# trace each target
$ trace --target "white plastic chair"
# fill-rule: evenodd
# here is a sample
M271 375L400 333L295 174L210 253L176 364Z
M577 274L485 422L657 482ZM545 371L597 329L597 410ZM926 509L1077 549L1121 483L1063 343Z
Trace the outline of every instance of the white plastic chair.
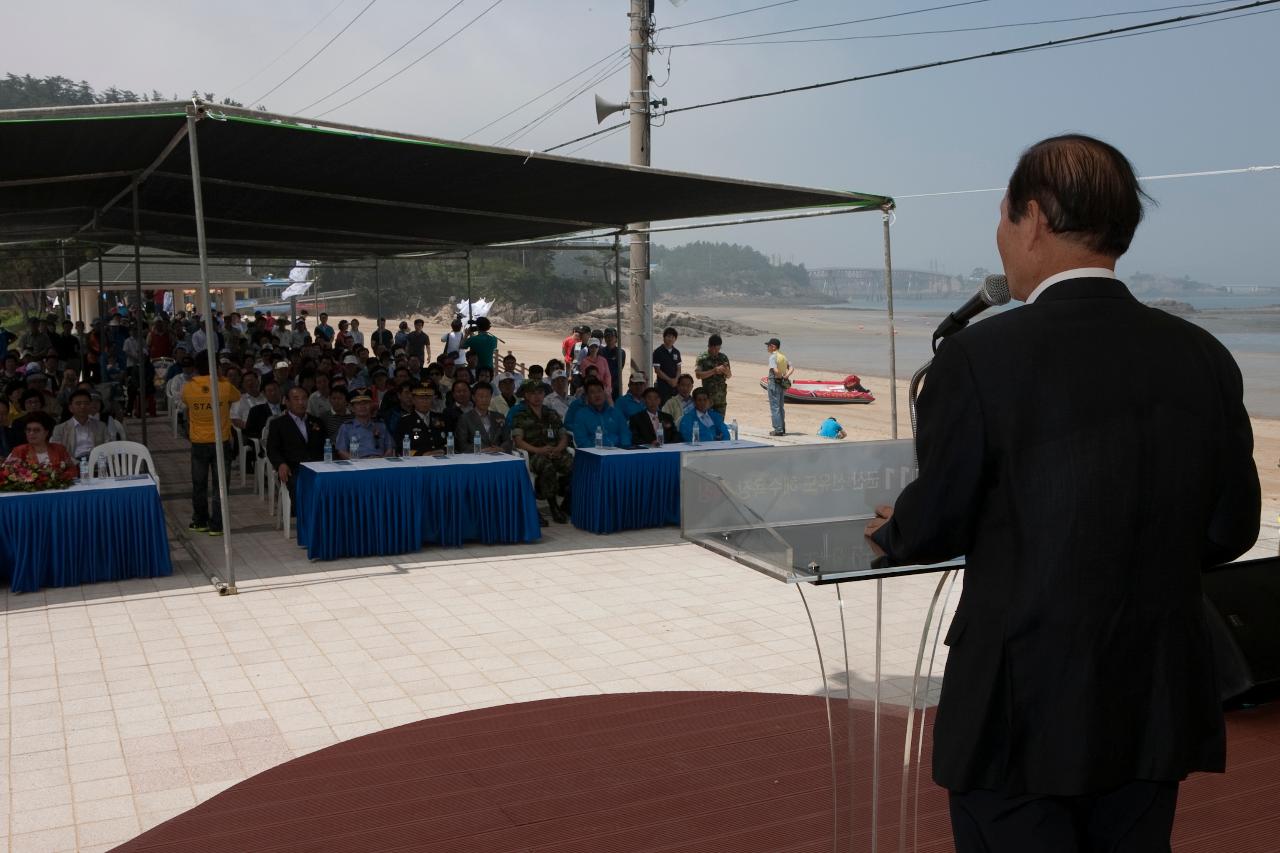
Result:
M96 477L99 459L106 460L107 476L116 477L146 473L150 475L159 490L159 483L155 464L148 448L139 443L124 441L106 442L94 448L89 456L89 468L92 477Z
M179 436L179 416L183 406L180 395L175 394L171 386L166 385L165 394L170 423L176 440Z
M245 440L241 429L232 425L238 449L237 466L239 477L239 485L243 488L246 484L246 463L252 462L254 467L255 487L257 480L257 463L256 448L250 446Z
M279 521L282 528L285 539L292 539L291 522L291 515L292 511L290 494L286 486L281 485L278 489L279 497L280 516Z

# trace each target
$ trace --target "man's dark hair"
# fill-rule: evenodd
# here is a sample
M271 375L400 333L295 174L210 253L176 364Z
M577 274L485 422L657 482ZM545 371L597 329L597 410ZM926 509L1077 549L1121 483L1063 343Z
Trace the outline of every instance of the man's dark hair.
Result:
M650 386L646 387L642 393L642 397L647 397L651 394L658 395L660 398L661 395L659 391L656 387Z
M708 346L719 346L723 344L722 339L720 335L716 334L712 334L708 340Z
M492 384L485 382L478 382L472 389L472 394L483 389L487 391L492 395L495 393Z
M488 317L480 317L475 324L477 329L482 332L487 332L491 327L491 322Z
M697 387L691 394L692 398L705 397L709 397L709 394L706 389L702 387Z
M663 329L662 334L664 338L669 335L673 336L678 337L679 333L674 327L669 326Z
M589 390L594 387L604 388L603 384L600 380L593 378L588 378L584 384L584 389Z
M693 382L694 378L692 374L684 373L677 376L677 384L681 381L687 379L691 382Z
M1051 231L1077 241L1095 251L1111 257L1118 257L1126 252L1144 213L1143 202L1152 200L1141 188L1131 163L1117 148L1085 135L1069 134L1042 140L1023 152L1009 181L1007 193L1009 220L1016 223L1025 215L1029 201L1035 200L1043 211Z
M266 378L260 383L260 390L264 391L269 387L273 385L278 387L281 383L271 374L267 374Z
M92 397L89 391L84 389L77 389L70 394L68 398L68 402L71 402L79 398L83 398L91 403Z
M456 391L459 385L468 388L470 391L470 384L466 380L458 379L453 382L451 387L451 391Z
M33 399L40 401L42 406L44 402L44 396L41 391L34 389L27 389L21 396L20 401L24 408L27 401Z

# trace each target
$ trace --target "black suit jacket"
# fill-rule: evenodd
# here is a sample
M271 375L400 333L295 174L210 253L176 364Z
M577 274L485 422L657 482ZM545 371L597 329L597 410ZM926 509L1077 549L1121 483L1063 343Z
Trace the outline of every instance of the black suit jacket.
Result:
M261 403L250 408L245 423L243 432L246 439L259 439L268 420L274 417L269 403ZM281 414L288 409L281 403L280 408Z
M307 426L307 436L305 440L288 413L281 415L273 424L268 434L266 451L273 468L286 463L294 473L302 462L319 461L323 458L324 443L328 435L325 425L316 417L309 415L304 416Z
M633 442L637 444L653 444L656 440L656 434L646 409L633 415L629 420L629 424ZM678 428L671 416L664 412L659 412L659 418L663 428L663 443L673 443L683 441Z
M1224 730L1202 605L1201 570L1239 556L1255 542L1260 521L1260 493L1239 369L1226 349L1204 329L1138 302L1117 280L1088 278L1063 281L1048 288L1034 303L982 321L943 342L919 400L919 478L901 494L892 519L874 537L896 561L926 563L966 555L962 597L946 640L950 650L936 722L933 773L937 783L952 790L991 789L1013 794L1077 795L1103 791L1130 780L1180 780L1193 770L1224 770Z

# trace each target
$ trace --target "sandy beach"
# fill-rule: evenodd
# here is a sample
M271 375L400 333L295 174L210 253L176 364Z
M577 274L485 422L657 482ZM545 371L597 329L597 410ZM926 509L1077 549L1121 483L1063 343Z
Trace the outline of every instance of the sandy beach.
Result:
M770 334L778 334L800 377L838 379L855 371L878 398L870 405L788 405L786 411L788 434L811 437L826 417L837 417L851 440L878 440L892 437L889 379L885 371L866 371L856 359L856 353L887 352L888 331L882 314L869 311L862 322L850 321L846 315L854 312L817 311L805 308L770 312L755 308L667 308L701 315L713 310L717 316L759 327L761 314L770 316ZM768 400L759 380L767 371L763 336L725 336L724 350L733 362L734 374L729 383L728 420L737 419L743 431L765 434L771 428ZM936 324L936 318L905 313L897 318L898 384L898 435L905 438L911 435L907 401L907 388L911 373L927 356L929 335ZM1265 517L1274 518L1280 511L1280 419L1252 417L1256 460L1262 484ZM494 330L502 342L500 352L512 351L522 363L544 362L559 355L564 334L541 329L498 326ZM687 335L678 343L688 366L704 347L704 339ZM433 338L432 351L438 354L442 328L428 329ZM807 343L842 339L848 342L837 351L831 346ZM366 336L376 327L372 319L358 318Z

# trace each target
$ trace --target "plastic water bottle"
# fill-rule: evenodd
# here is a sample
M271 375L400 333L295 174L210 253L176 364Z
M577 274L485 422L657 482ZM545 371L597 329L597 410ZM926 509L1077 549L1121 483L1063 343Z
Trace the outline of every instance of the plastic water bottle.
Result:
M410 437L407 433L402 440L401 455L408 458L411 454L411 441Z
M326 438L323 450L323 462L333 462L333 444L331 439Z
M349 442L349 456L354 459L359 457L359 451L360 445L358 437L352 436Z
M97 478L106 478L108 475L108 466L105 458L99 458L97 465Z
M449 433L446 440L446 454L449 458L455 455L455 442L453 434Z
M731 424L731 433L733 441L738 441L739 435L739 430L738 423L735 418Z
M89 478L90 470L87 456L81 456L79 460L79 479L86 482Z
M482 440L480 431L476 430L473 435L473 452L477 454L481 452L482 444Z
M701 443L700 428L699 423L694 423L692 431L692 443L696 445Z
M602 427L597 426L595 433L595 448L601 448L604 446L604 440Z

